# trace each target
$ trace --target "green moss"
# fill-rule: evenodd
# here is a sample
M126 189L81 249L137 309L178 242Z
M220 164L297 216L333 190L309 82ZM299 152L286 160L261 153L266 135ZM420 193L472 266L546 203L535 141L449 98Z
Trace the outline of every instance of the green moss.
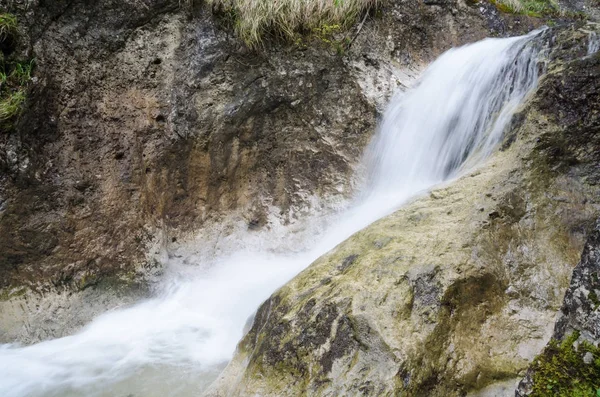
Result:
M575 343L579 339L579 334L575 332L562 342L553 340L540 356L535 361L532 367L534 371L533 379L534 385L531 397L551 396L564 397L600 397L600 349L587 342ZM594 357L589 365L584 362L584 356L589 353Z
M591 291L588 296L588 297L593 304L595 305L594 309L598 308L600 305L600 300L595 292L596 291Z
M351 37L346 33L344 33L344 26L337 24L328 24L324 23L317 27L312 28L310 32L298 33L294 36L293 44L298 48L308 48L309 45L314 44L321 45L333 52L339 55L343 55L347 50L351 43Z
M350 36L345 35L341 38L336 37L339 36L343 30L342 26L338 24L323 24L318 27L313 29L313 35L316 39L325 44L331 48L339 55L344 54L350 44Z
M1 291L0 292L0 302L2 302L25 295L27 293L27 289L23 287L22 288L18 288L14 289L6 288L5 290Z

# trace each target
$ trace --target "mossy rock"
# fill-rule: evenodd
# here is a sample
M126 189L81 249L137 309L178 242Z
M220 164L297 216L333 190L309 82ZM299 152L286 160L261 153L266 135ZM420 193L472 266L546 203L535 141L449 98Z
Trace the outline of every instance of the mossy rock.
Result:
M557 4L551 0L491 0L491 3L495 5L498 10L504 13L513 14L519 14L537 18L548 17L557 17L561 15Z
M539 357L535 361L531 368L534 372L533 381L533 390L529 396L533 397L551 396L564 397L600 397L600 349L587 341L578 341L580 334L575 332L561 342L554 339Z

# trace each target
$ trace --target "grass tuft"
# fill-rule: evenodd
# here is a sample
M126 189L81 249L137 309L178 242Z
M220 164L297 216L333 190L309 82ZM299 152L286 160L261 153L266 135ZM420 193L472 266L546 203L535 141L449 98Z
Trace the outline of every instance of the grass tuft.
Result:
M14 84L21 87L27 85L31 81L34 65L34 61L32 60L28 62L18 62L12 66L12 70L8 79L12 80Z
M14 15L6 13L0 13L0 42L3 42L11 37L16 34L17 30L17 19Z
M360 15L377 6L383 0L207 0L216 12L226 16L233 21L236 33L251 47L259 47L266 37L274 37L294 41L299 33L311 32L324 26L339 26L343 28L347 28L356 22Z
M15 59L10 56L12 51L10 43L14 43L18 32L17 19L14 15L5 13L0 13L0 57L0 131L10 131L14 121L21 112L26 99L26 89L32 78L32 74L34 66L34 61L24 62Z
M0 130L6 130L10 129L13 120L20 114L26 99L26 88L31 80L34 66L34 61L28 62L18 62L14 63L0 62Z
M536 17L555 16L559 14L559 10L557 5L554 0L490 0L501 12L515 14L521 14Z
M20 114L21 110L26 98L25 92L23 90L19 90L11 93L7 97L3 97L0 101L0 123L5 123L11 120Z

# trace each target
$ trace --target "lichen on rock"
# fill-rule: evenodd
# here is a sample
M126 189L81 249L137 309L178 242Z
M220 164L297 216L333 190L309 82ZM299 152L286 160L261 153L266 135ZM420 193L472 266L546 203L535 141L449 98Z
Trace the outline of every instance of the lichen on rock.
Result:
M542 23L526 17L499 15L488 2L475 5L460 1L390 1L380 16L365 19L362 32L343 55L322 46L291 46L277 42L261 51L251 51L218 23L203 1L182 9L180 0L13 1L9 4L23 25L23 54L34 55L38 67L30 96L12 133L0 134L0 341L34 342L71 333L103 310L147 296L147 282L162 272L161 258L175 258L178 241L206 240L218 224L226 234L236 225L256 232L316 210L313 204L344 199L352 192L352 174L386 101L397 87L406 86L423 66L448 48L488 36L528 31ZM209 395L409 395L454 396L500 388L520 376L548 340L572 270L591 224L598 215L598 57L585 56L586 33L575 27L556 30L548 73L537 92L516 119L502 149L483 166L421 198L357 234L318 261L275 294L259 310L234 359Z

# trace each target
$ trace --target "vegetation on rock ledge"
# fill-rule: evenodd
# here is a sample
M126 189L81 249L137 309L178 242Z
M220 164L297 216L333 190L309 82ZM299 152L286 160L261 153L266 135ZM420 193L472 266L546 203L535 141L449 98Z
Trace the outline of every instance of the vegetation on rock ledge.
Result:
M558 14L558 5L552 0L491 0L492 3L502 12L514 14L522 14L534 17L553 16Z
M13 121L20 113L26 98L25 88L31 80L31 75L33 68L33 60L28 62L7 60L7 58L13 50L12 46L16 38L17 30L17 18L11 14L0 14L0 47L2 51L0 54L0 131L10 129Z
M5 14L0 14L0 43L1 43L7 40L15 34L17 30L17 20L15 16L11 14Z
M284 0L280 1L266 0L208 0L215 10L226 16L233 24L238 35L251 47L256 47L268 36L280 37L293 41L299 32L311 32L324 26L340 26L346 28L355 23L360 15L377 6L382 0Z
M532 368L535 372L533 379L534 387L530 397L552 396L565 397L600 397L600 349L587 342L577 342L579 335L576 331L562 342L553 340L541 355L537 358Z

